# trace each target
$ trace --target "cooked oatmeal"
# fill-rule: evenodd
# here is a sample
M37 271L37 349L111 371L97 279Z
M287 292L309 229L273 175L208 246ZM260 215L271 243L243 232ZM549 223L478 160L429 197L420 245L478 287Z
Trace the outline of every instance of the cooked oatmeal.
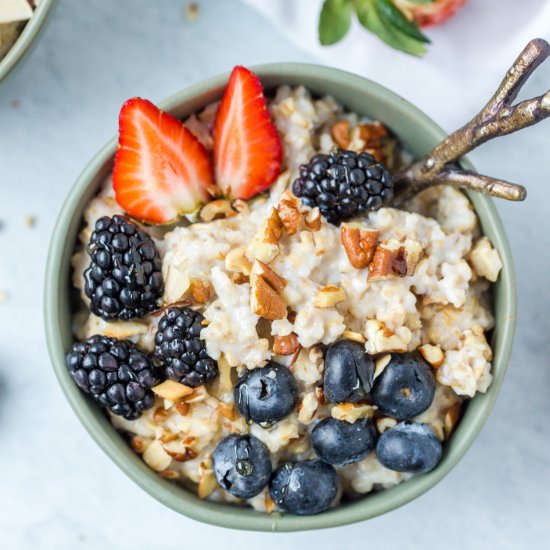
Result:
M396 424L394 419L381 416L371 404L328 404L322 392L324 346L344 337L364 344L366 351L377 359L376 377L383 369L387 353L420 350L434 369L437 385L433 404L415 420L429 424L440 440L446 440L457 421L462 401L488 389L491 382L491 349L484 334L493 327L488 291L502 266L498 253L480 232L476 216L466 196L451 187L433 188L414 198L404 209L383 208L339 227L326 222L316 209L305 207L286 190L298 173L299 166L319 152L328 152L338 144L333 129L336 122L346 122L349 133L348 149L360 151L370 146L359 128L368 121L347 112L331 98L313 100L306 88L281 87L268 105L284 148L284 170L267 195L221 208L228 215L205 222L200 218L166 231L150 230L160 251L165 285L164 304L186 303L201 311L205 319L201 334L209 356L218 361L219 375L210 385L197 387L176 401L157 397L155 405L135 421L111 415L114 426L132 436L132 446L151 468L167 478L193 484L201 498L238 502L215 483L210 458L217 443L230 433L251 433L268 447L275 466L285 460L301 460L315 456L307 436L318 421L329 416L350 421L372 416L379 433ZM234 405L233 388L240 372L264 366L271 359L290 368L298 385L299 405L289 416L268 428L247 424ZM82 340L96 334L128 339L152 353L159 315L150 315L141 320L107 322L83 309L75 319L75 334ZM363 461L337 468L345 494L354 495L396 485L412 475L384 468L372 451ZM85 210L82 246L73 258L75 288L83 289L83 273L90 260L84 250L97 218L122 212L115 202L110 178ZM372 260L364 266L343 243L342 232L365 236L376 231L380 244L372 250ZM215 109L212 105L186 123L209 151L212 147L209 129ZM402 276L383 269L383 259L401 250L407 251ZM272 511L274 506L267 489L247 502L257 510ZM399 161L394 142L387 141L375 153L384 156L389 166ZM267 276L284 282L269 285L269 296L262 284ZM280 302L290 309L291 315L278 315Z

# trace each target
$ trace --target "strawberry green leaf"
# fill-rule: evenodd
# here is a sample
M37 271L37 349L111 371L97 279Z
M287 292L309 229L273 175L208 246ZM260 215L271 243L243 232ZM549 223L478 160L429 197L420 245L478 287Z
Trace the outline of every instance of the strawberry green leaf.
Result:
M395 5L391 0L377 0L376 8L378 11L383 22L387 25L393 26L397 30L406 35L421 42L430 43L430 41L418 28L417 24L413 21L408 20L402 12Z
M339 42L347 33L351 25L352 13L352 4L351 0L325 0L323 4L319 20L318 30L320 43L323 45L330 45Z
M396 49L412 55L420 56L426 52L426 48L423 43L403 33L385 20L379 10L377 0L355 0L356 10L359 21L363 26L377 36L387 44Z

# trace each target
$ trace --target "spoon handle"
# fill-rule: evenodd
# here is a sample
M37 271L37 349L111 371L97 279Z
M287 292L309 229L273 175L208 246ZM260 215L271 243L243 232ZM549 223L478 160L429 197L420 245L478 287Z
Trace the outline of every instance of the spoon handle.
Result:
M544 39L538 38L530 41L508 71L494 95L477 115L462 127L448 136L427 155L412 164L396 175L396 201L401 202L429 187L444 183L474 190L496 197L517 201L526 199L526 190L523 186L480 175L474 172L461 170L456 163L463 156L485 142L496 137L506 135L535 124L550 116L550 92L512 105L522 87L534 71L550 54L550 45Z

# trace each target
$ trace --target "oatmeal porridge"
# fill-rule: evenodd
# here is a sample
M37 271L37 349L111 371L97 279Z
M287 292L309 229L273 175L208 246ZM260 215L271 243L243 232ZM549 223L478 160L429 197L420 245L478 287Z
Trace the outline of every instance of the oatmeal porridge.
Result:
M175 136L177 122L147 103L126 105L121 113L121 139L113 173L86 208L79 246L73 258L73 282L83 301L73 323L77 340L66 361L78 385L107 408L113 425L129 437L130 444L152 470L197 492L199 498L248 505L265 512L315 513L348 498L387 488L435 467L460 417L464 402L491 385L491 350L485 335L493 326L489 289L503 267L498 253L480 231L474 210L464 193L447 186L428 189L399 209L391 207L391 172L406 156L384 126L347 111L330 97L315 99L304 87L281 87L263 104L255 123L253 139L267 139L262 145L268 164L257 180L241 169L233 179L224 171L229 158L235 168L238 157L227 142L240 121L238 99L260 83L236 69L220 105L211 105L185 120L186 134ZM140 138L150 147L154 139L168 147L181 142L195 162L157 164L144 154ZM165 171L163 185L136 189L135 151L141 154L139 165ZM174 174L187 173L188 189L174 191ZM136 273L145 292L120 287ZM258 152L247 149L246 162L257 170ZM144 119L150 125L137 132L133 126ZM128 216L155 224L137 225ZM131 263L139 252L142 264ZM241 134L250 139L252 129Z

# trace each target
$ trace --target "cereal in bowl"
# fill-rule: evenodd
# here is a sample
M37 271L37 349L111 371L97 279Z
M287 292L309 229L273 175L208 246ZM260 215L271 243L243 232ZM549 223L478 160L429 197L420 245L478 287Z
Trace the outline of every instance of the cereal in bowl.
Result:
M347 111L330 97L315 99L304 87L280 87L266 100L258 77L243 67L235 67L220 103L214 104L180 122L142 98L131 99L121 108L119 141L113 173L86 208L80 244L73 258L73 284L81 292L82 306L74 321L77 342L67 354L67 365L80 388L105 408L116 428L130 436L132 447L152 470L195 491L199 498L303 515L320 512L346 499L389 487L436 467L459 419L464 401L488 389L491 382L491 350L485 334L494 325L488 296L502 266L498 253L480 232L475 212L465 195L451 187L430 188L399 209L392 206L394 195L392 173L406 155L383 125Z

